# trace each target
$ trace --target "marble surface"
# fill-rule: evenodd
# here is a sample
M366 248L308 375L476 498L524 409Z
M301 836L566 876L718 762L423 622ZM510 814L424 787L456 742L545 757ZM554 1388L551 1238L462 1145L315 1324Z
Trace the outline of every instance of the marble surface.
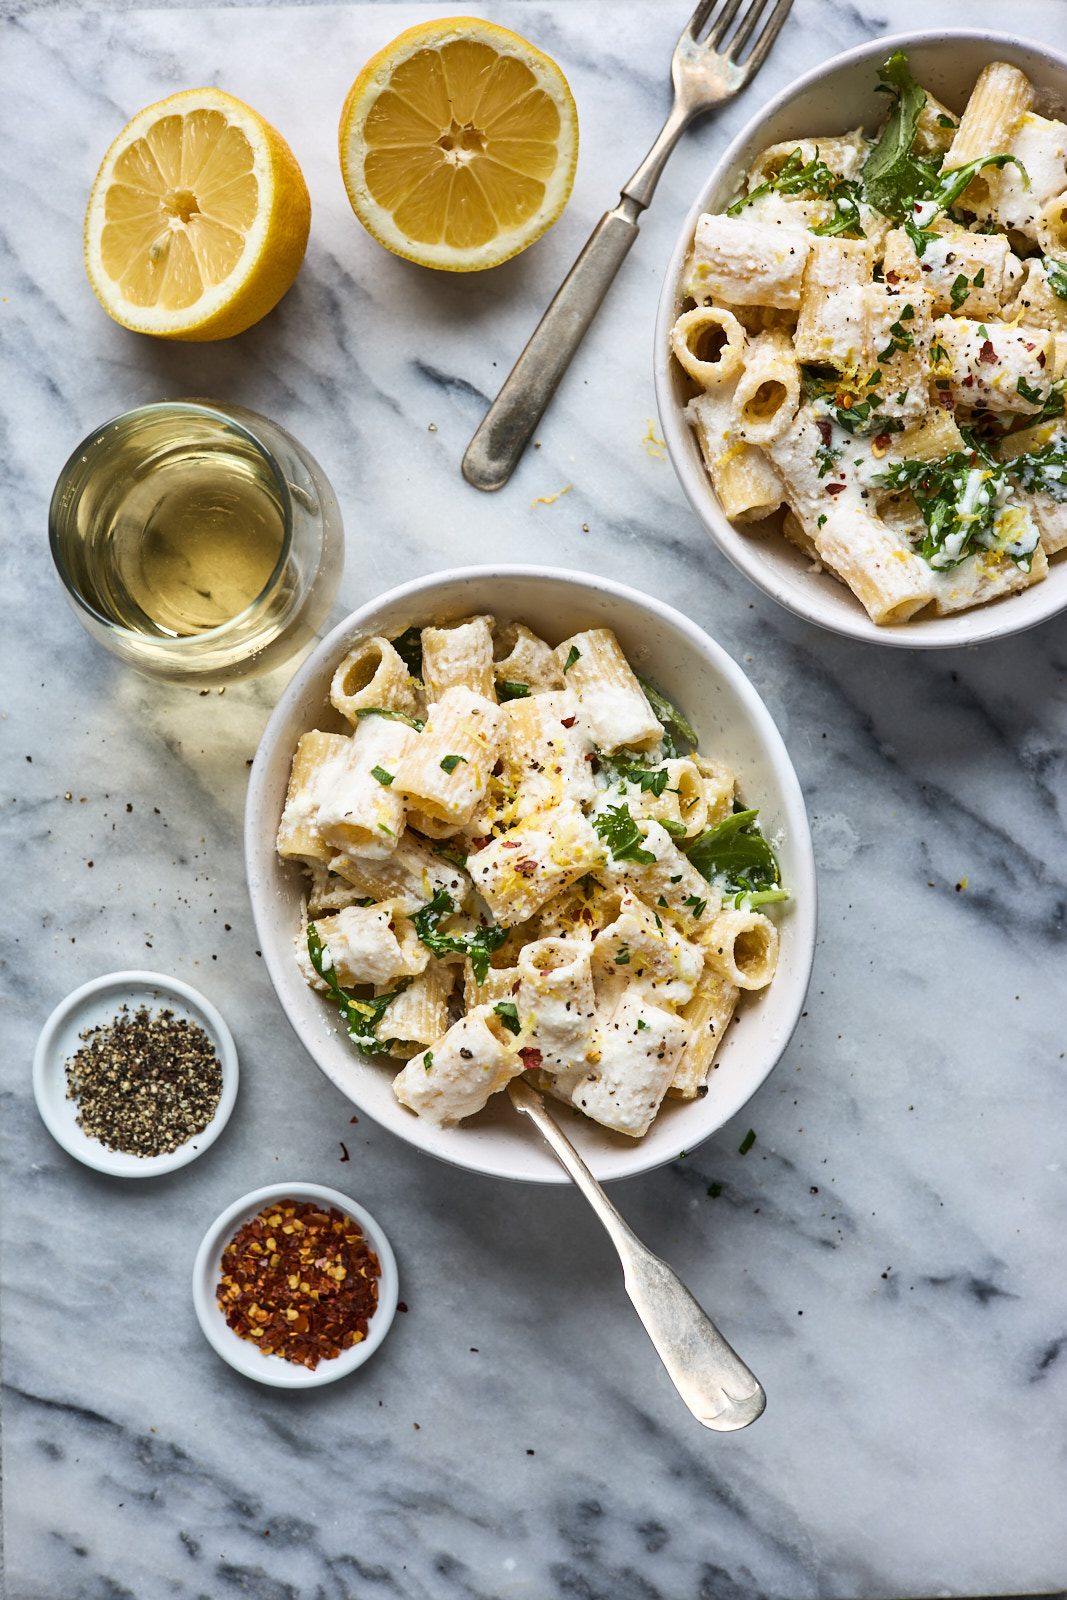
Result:
M711 548L646 434L654 409L649 348L660 273L691 195L725 141L767 94L840 48L894 27L1006 23L1000 2L799 0L756 89L682 142L612 295L511 486L493 498L466 488L457 466L471 431L591 226L646 150L667 107L666 64L688 4L582 0L480 6L552 52L574 86L584 141L573 198L559 225L524 256L485 276L438 277L385 254L350 215L337 168L334 123L345 92L366 56L432 5L175 8L3 2L0 103L4 698L3 1416L6 1591L12 1600L431 1597L435 1600L746 1600L1048 1592L1064 1587L1067 1564L1064 1020L1064 624L1055 621L1013 641L962 653L881 652L804 626L754 590ZM612 1191L639 1234L678 1268L767 1386L766 1416L737 1436L707 1434L683 1410L627 1303L609 1246L577 1195L479 1179L424 1158L353 1113L289 1033L257 955L243 880L240 827L247 768L284 674L204 697L132 677L92 644L60 600L44 536L47 499L62 461L90 427L132 403L194 392L238 401L276 417L308 444L334 482L347 522L349 558L335 618L394 582L456 562L533 559L612 574L688 611L744 665L784 732L809 802L821 876L821 935L808 1008L785 1058L741 1116L684 1160ZM153 98L214 81L258 106L290 139L313 193L312 241L296 287L257 329L222 345L171 347L124 332L99 310L81 268L82 208L101 153L131 114ZM202 1233L243 1192L285 1175L337 1185L377 1215L396 1246L407 1310L369 1366L339 1385L304 1395L261 1389L226 1368L199 1334L188 1279ZM230 1127L198 1163L165 1179L123 1184L82 1169L53 1143L33 1108L29 1060L44 1017L76 983L127 966L186 977L219 1004L236 1034L244 1078ZM1062 34L1063 0L1018 0L1007 21L1050 42Z

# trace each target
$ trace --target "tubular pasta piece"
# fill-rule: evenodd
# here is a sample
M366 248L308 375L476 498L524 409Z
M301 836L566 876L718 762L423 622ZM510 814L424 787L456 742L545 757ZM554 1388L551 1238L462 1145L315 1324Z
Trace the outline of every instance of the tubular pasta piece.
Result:
M598 748L609 754L624 746L630 749L643 749L659 742L663 736L663 727L655 717L636 677L611 629L592 629L567 638L556 648L557 659L564 668L568 687L578 696L585 724Z
M756 990L765 987L773 979L778 957L779 938L777 926L762 912L731 907L722 909L715 919L703 942L708 963L739 989Z
M377 706L411 715L417 711L416 693L407 667L388 639L375 636L356 646L344 659L335 671L330 688L330 702L353 724L359 724L358 711L363 708Z
M688 310L678 318L671 333L671 348L686 372L705 389L717 387L738 377L743 368L747 343L745 331L734 315L723 308L710 305Z
M448 1126L483 1109L489 1097L524 1069L522 1059L501 1036L499 1021L486 1006L460 1019L442 1036L431 1042L428 1052L415 1054L394 1081L394 1090L401 1103L435 1125Z
M317 814L317 827L334 850L379 859L392 853L405 829L405 801L392 784L384 784L375 772L393 776L399 762L417 741L416 732L402 723L376 716L361 719L341 759L335 761L331 769L332 781L324 787Z
M682 1015L690 1029L686 1048L677 1066L668 1092L672 1097L691 1099L707 1092L705 1087L716 1054L724 1036L726 1027L735 1011L740 990L709 963L705 963L704 972L692 1000L683 1008Z
M430 701L440 701L448 689L461 686L492 702L496 703L492 631L495 619L488 615L480 615L441 627L424 627L421 632L423 678Z
M496 681L525 684L533 696L565 688L563 675L552 648L524 624L512 622L498 629L494 636L494 660L493 669Z
M327 863L335 852L320 832L317 821L318 806L322 794L332 783L337 762L344 760L349 744L348 736L311 731L301 737L293 760L285 804L280 822L276 846L279 855L285 858Z
M605 862L606 850L592 826L576 804L569 802L535 814L468 857L467 869L475 886L500 924L511 928L531 917L547 900Z
M449 687L431 707L426 729L398 764L392 788L415 803L415 807L430 817L447 824L463 824L470 819L482 797L499 748L504 720L502 710L488 699L464 686Z
M812 247L813 237L800 229L782 228L748 219L705 214L697 221L693 255L683 292L699 302L709 297L716 302L794 310L799 307L804 266Z
M781 433L792 423L800 402L800 375L792 340L787 332L776 330L758 334L751 344L748 358L733 394L733 409L738 436L750 444L764 444Z

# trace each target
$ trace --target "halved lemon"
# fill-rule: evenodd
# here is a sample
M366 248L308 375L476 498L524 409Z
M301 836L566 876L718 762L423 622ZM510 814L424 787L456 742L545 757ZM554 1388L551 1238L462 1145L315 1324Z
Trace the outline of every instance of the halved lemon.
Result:
M85 221L85 261L90 283L106 311L126 328L167 338L194 341L221 339L244 331L270 311L294 281L304 256L310 225L310 199L300 168L282 136L245 103L216 88L184 90L139 112L110 146L94 183Z
M367 63L347 96L339 128L341 168L352 208L369 232L390 251L427 266L455 271L478 270L499 264L532 244L561 214L572 189L578 146L577 113L566 79L554 61L516 33L477 18L455 17L421 24L406 30Z

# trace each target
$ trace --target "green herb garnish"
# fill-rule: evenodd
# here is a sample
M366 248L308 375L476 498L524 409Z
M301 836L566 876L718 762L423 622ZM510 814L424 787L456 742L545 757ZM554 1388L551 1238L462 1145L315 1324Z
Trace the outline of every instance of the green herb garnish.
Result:
M707 905L706 899L701 899L694 894L685 898L682 905L689 907L693 910L694 919L699 920L703 915Z
M1046 255L1043 260L1046 275L1051 289L1061 299L1067 301L1067 263Z
M459 764L468 764L467 759L457 754L447 754L439 763L441 769L448 774L451 774Z
M393 783L395 775L388 772L380 766L374 766L371 770L371 774L381 785L387 787Z
M505 680L498 680L496 686L498 700L502 702L529 697L531 693L529 685L520 682Z
M745 1155L750 1150L756 1141L756 1136L755 1131L750 1128L747 1132L738 1148L738 1154Z
M687 719L674 704L642 678L638 677L638 681L656 718L667 727L673 727L694 750L698 748L698 739L694 729Z
M379 707L362 707L357 709L356 714L360 719L372 716L380 716L387 719L399 721L421 733L425 725L423 721L394 709Z
M433 1062L433 1055L432 1051L428 1051L424 1054L423 1061L423 1065L426 1072L431 1070Z
M649 865L656 861L655 854L642 848L643 835L630 811L624 806L616 806L608 809L592 819L594 828L600 837L607 843L614 860L631 860L639 864Z
M864 237L858 204L859 186L835 173L819 158L818 150L806 164L799 146L788 157L777 173L728 208L726 215L737 216L747 206L764 195L774 192L787 196L804 195L829 200L834 206L835 214L828 222L809 228L812 233L825 236L851 233L858 237Z
M346 1024L347 1031L361 1053L376 1054L384 1052L399 1041L395 1039L379 1039L375 1030L389 1006L413 981L410 977L401 980L393 991L369 1000L358 1000L346 993L338 983L334 964L313 922L308 921L307 940L309 956L316 972L326 983Z
M512 1001L500 1001L495 1004L493 1008L495 1014L500 1017L502 1023L512 1034L517 1036L521 1030L516 1003Z
M407 629L398 637L390 642L401 657L412 677L421 681L422 675L422 648L420 628L413 626Z
M504 943L508 936L508 928L495 924L480 926L472 933L442 933L439 928L440 922L458 908L447 890L441 888L436 892L431 901L415 913L409 914L421 942L438 958L448 954L460 954L469 957L476 981L480 985L484 983L488 974L490 955Z
M758 810L742 808L698 837L686 850L689 861L708 881L721 886L724 896L755 905L788 898L788 892L782 888L779 867L774 851L757 826Z
M669 775L666 767L655 769L629 768L625 774L626 778L630 783L637 784L643 792L649 792L658 797L662 795L668 783Z
M574 644L570 648L563 670L564 676L581 658L581 652Z
M1010 505L1007 479L1017 468L1017 463L995 464L987 454L971 450L954 452L936 462L909 460L894 463L873 480L893 490L910 490L925 523L925 533L917 552L936 570L945 570L959 564L979 548L1006 554L1027 571L1039 534L1021 506Z
M1045 399L1040 390L1027 384L1025 379L1021 375L1017 382L1017 392L1030 403L1040 405Z

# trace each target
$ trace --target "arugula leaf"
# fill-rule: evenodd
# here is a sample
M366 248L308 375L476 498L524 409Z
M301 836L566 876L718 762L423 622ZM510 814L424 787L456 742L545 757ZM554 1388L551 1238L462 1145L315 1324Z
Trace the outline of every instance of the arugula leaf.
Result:
M1027 384L1025 379L1021 375L1017 382L1017 392L1031 404L1041 404L1044 398L1040 390Z
M419 627L411 626L398 637L390 642L401 657L408 669L411 676L422 681L422 654L421 631Z
M430 901L415 913L408 914L416 929L419 939L434 955L439 957L453 953L469 957L478 986L485 982L488 974L490 955L504 943L508 936L508 929L495 923L479 927L472 933L441 933L439 923L458 908L446 889L440 888Z
M670 818L659 817L655 819L674 840L684 838L686 831L686 825L680 821Z
M1049 256L1044 256L1043 263L1050 287L1058 298L1067 301L1067 263L1058 260Z
M421 732L425 726L424 722L397 710L379 707L363 707L357 709L356 714L359 719L371 716L380 716L392 720L397 720Z
M439 764L441 769L448 774L451 774L459 764L467 764L467 759L457 754L449 754L442 758Z
M858 205L858 186L835 173L820 159L817 146L815 156L805 164L802 151L798 146L789 156L776 174L728 208L727 216L737 216L747 206L768 193L775 192L786 196L809 195L833 201L835 216L826 223L811 227L809 231L822 236L838 235L848 232L864 237Z
M313 922L307 923L307 940L309 956L316 972L326 983L346 1024L347 1031L362 1054L377 1054L386 1051L398 1041L394 1039L379 1039L375 1030L389 1006L413 981L411 977L403 978L393 991L369 1000L358 1000L346 993L337 980L335 966Z
M564 676L581 658L581 653L575 645L571 645L563 670Z
M709 882L721 883L725 895L754 904L788 898L788 892L782 888L778 863L774 851L757 826L758 810L742 808L701 835L685 850L690 862Z
M689 744L694 750L698 748L698 737L687 719L669 700L638 675L638 681L657 719L667 727L673 727Z
M634 767L626 770L625 777L629 782L639 785L642 792L650 792L656 797L661 797L668 783L669 773L666 767L655 769L645 769Z
M897 49L878 71L883 91L894 95L894 103L880 138L868 154L860 178L863 196L867 203L888 217L899 219L911 210L916 193L926 191L931 173L912 154L919 118L927 98L926 93L910 74L907 57Z
M653 853L642 848L643 836L633 816L625 805L610 808L592 819L595 831L608 845L614 860L631 860L639 864L651 865L657 859Z
M1059 438L1051 441L1038 450L1023 454L1005 464L1005 471L1027 492L1044 492L1060 503L1067 501L1067 439Z
M517 1036L521 1030L516 1003L512 1001L500 1001L495 1004L493 1008L495 1014L500 1017L504 1027Z
M531 693L529 685L520 682L505 680L498 680L496 686L498 701L504 702L516 699L529 697Z

